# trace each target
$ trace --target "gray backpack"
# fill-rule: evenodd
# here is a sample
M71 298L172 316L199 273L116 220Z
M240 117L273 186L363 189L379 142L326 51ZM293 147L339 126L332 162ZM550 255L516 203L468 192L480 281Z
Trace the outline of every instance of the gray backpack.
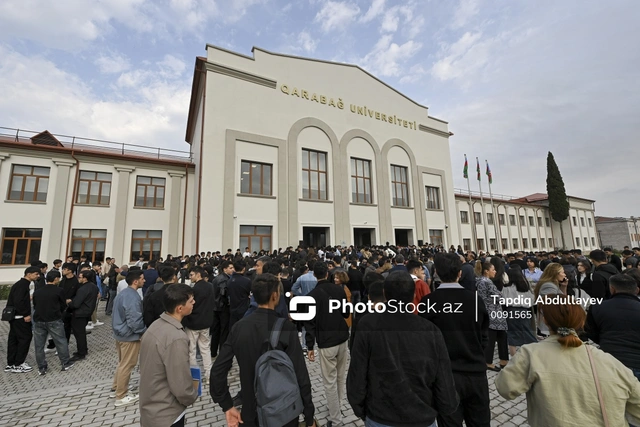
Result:
M275 323L268 344L268 350L256 361L254 387L259 425L263 427L280 427L291 421L301 414L303 410L303 405L296 374L292 361L284 351L276 349L285 319L280 317Z

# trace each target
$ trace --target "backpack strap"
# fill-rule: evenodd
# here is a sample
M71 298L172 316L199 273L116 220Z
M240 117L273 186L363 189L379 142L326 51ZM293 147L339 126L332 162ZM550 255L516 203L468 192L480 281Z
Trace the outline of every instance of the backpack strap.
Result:
M270 344L272 348L272 349L276 349L278 344L281 333L285 320L284 318L278 318L274 324L273 330L272 330L270 338Z

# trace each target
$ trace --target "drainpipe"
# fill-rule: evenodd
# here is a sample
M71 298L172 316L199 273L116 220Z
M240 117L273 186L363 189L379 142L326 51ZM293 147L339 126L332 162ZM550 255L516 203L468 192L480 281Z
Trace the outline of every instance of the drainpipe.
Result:
M185 165L185 190L184 194L185 200L184 198L183 216L182 239L182 247L180 255L184 255L185 242L186 222L187 209L188 189L188 165Z
M200 153L199 165L198 188L198 197L196 217L197 221L196 228L197 233L196 236L196 253L199 253L200 235L201 204L202 184L202 166L203 152L204 132L204 128L206 109L206 79L207 77L206 70L195 70L204 73L203 93L202 104L203 105L202 112L203 112L201 124Z

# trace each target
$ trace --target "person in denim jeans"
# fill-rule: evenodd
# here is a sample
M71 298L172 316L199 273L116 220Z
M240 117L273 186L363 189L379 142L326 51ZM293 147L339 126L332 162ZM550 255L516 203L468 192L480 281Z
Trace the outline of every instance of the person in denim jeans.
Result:
M47 341L47 336L50 335L56 347L63 371L70 369L73 365L69 360L68 343L65 334L62 318L66 308L66 304L64 290L57 285L60 283L61 274L57 271L50 271L46 276L46 285L34 292L33 298L34 316L34 335L36 359L40 376L47 373L48 365L45 356L44 348Z

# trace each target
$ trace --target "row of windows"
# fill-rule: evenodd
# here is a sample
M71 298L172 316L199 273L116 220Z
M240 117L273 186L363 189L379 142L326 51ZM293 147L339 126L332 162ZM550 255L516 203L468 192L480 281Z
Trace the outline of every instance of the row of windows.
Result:
M522 250L535 249L547 249L545 245L548 241L548 248L551 249L555 246L552 238L544 239L545 238L540 239L540 247L537 238L531 238L531 247L529 247L529 239L523 237L522 242ZM511 249L514 250L520 250L520 240L513 237ZM494 238L489 238L489 250L497 250L496 246L497 240ZM471 239L463 239L463 250L471 250ZM477 246L478 250L486 250L484 239L477 239ZM507 238L501 239L502 246L502 250L507 250L509 247ZM585 248L589 246L589 241L587 237L584 237L583 240ZM576 248L580 248L581 246L580 238L576 237ZM591 246L596 246L595 238L591 236Z
M42 229L31 228L27 229L11 228L3 228L0 246L2 252L0 261L1 265L23 265L28 264L32 261L40 258L40 253L42 238ZM104 261L107 231L103 229L72 229L71 255L78 257L83 254L93 261ZM154 230L132 230L130 261L137 261L141 255L146 260L159 259L162 243L162 231Z
M34 167L15 164L12 168L8 195L6 200L29 202L46 202L50 172L50 167ZM109 206L112 183L112 173L107 173L84 171L80 171L77 188L75 203L81 205ZM146 176L136 176L135 207L164 208L166 179Z
M577 220L576 216L572 216L572 221L574 226L577 226ZM585 219L584 217L580 217L581 226L584 227L585 227ZM589 226L589 227L593 227L592 219L591 218L587 218Z
M469 223L469 215L468 211L460 211L461 223ZM479 212L474 212L474 220L476 224L482 224L482 214ZM494 225L494 217L493 213L487 213L486 216L487 220L487 224ZM505 214L498 214L499 225L506 225L505 218L506 220ZM509 222L511 226L516 226L516 216L511 214L509 216ZM525 218L524 214L519 217L521 226L526 226ZM529 216L529 226L536 226L533 216ZM537 226L542 228L542 217L538 216L537 219ZM550 228L550 219L547 217L545 217L545 226Z

